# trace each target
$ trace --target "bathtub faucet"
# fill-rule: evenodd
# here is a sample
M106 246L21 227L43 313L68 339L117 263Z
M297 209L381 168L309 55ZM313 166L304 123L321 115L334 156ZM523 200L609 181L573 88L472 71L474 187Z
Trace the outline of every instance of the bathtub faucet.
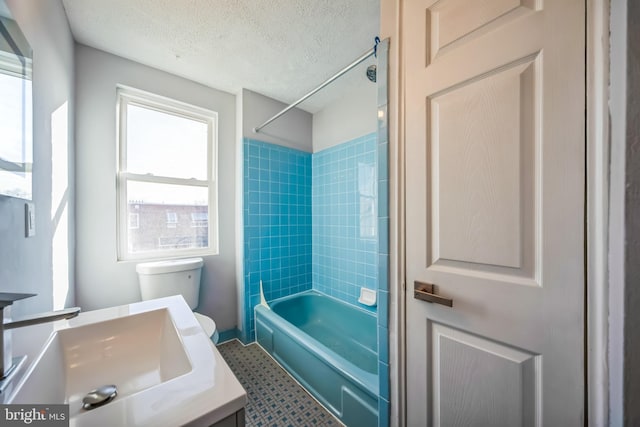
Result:
M18 367L24 362L26 356L12 358L12 345L10 333L6 331L16 328L59 320L72 318L78 315L80 311L80 307L75 307L66 309L38 314L26 317L20 320L4 322L5 309L10 311L10 307L15 301L34 296L38 294L12 293L0 293L0 394L4 390L14 373L18 371Z

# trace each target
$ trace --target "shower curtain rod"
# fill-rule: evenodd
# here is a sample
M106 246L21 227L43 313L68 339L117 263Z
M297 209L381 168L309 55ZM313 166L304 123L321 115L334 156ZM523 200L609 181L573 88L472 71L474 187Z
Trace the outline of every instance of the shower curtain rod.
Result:
M283 115L287 112L313 95L359 64L365 60L376 52L376 47L374 47L363 54L350 64L319 85L319 86L285 108L267 120L259 126L255 127L253 130L256 134L263 128Z

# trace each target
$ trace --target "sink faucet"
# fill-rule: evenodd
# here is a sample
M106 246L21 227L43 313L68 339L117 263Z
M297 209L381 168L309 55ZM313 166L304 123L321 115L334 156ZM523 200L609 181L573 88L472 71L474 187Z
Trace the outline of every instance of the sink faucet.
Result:
M0 394L12 376L18 370L17 368L24 362L25 356L16 358L12 358L12 350L10 333L6 331L16 328L59 320L73 318L79 314L80 308L76 307L29 316L17 321L4 322L4 310L18 300L34 296L37 294L13 293L4 293L0 292Z

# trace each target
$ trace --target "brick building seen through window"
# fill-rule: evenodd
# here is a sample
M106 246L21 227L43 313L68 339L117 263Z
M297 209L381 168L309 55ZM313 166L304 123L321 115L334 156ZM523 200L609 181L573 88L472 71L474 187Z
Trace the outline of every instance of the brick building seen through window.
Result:
M129 238L128 243L130 252L143 252L164 249L208 248L208 207L204 205L159 204L136 201L130 201L128 205L129 223Z

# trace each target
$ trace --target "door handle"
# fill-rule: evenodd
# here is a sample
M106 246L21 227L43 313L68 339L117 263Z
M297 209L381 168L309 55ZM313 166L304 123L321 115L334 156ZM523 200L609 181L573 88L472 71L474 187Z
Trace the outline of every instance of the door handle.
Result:
M435 294L434 285L432 284L416 281L414 281L414 298L428 302L435 303L451 307L453 306L453 300L449 298L443 297Z

